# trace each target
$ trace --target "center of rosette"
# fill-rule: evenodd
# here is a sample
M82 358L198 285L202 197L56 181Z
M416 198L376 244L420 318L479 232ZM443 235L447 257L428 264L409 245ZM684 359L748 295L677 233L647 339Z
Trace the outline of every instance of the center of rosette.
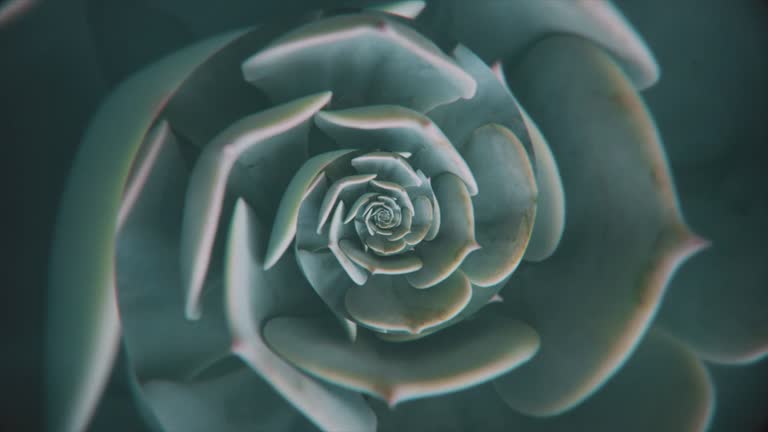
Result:
M359 207L354 217L356 227L360 240L365 248L376 254L385 256L392 255L412 249L401 239L410 232L412 218L413 214L408 207L404 208L400 204L397 197L390 196L384 193L374 193L367 196L368 202L364 205Z
M392 229L398 227L402 220L402 212L401 207L397 204L396 199L386 196L380 195L366 207L361 216L365 223L366 227L371 235L377 234L387 236L393 235Z

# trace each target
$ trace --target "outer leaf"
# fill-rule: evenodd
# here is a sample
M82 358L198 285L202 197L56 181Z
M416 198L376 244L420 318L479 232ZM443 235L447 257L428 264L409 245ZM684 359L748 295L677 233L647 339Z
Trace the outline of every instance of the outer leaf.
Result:
M279 354L309 373L337 385L374 395L388 402L392 406L402 401L452 392L487 381L527 361L537 350L539 342L536 332L523 323L489 315L451 328L415 343L394 344L381 341L369 334L361 334L354 344L333 331L332 323L312 319L290 318L276 318L268 322L264 329L265 338Z
M345 292L353 283L342 267L334 254L328 249L329 237L327 233L320 235L315 232L321 204L328 190L325 174L321 174L316 182L309 187L300 208L296 238L294 245L297 262L306 280L328 307L336 316L351 339L354 340L357 330L356 324L349 319L343 305Z
M531 261L540 261L546 259L556 251L563 234L565 223L565 199L563 186L555 159L549 146L539 129L522 107L521 112L532 141L535 157L536 177L539 193L537 204L536 220L531 235L531 239L525 252L524 259Z
M186 196L186 203L182 228L182 244L181 265L186 291L186 302L185 313L189 319L198 319L201 314L199 300L208 267L225 196L230 173L236 163L258 163L261 168L256 179L249 179L256 184L269 184L279 187L281 179L286 177L285 171L290 172L299 167L307 153L307 137L309 122L313 115L331 100L331 93L324 93L308 96L254 115L243 118L220 133L205 149L195 164ZM278 217L287 215L277 213Z
M205 299L206 306L211 307L211 312L202 319L192 322L184 317L184 299L178 260L181 249L181 234L179 224L183 214L184 194L189 178L189 172L179 146L166 122L161 121L150 132L125 193L114 253L117 297L126 351L130 360L131 373L141 380L160 377L182 379L221 354L228 346L228 336L219 298L210 296ZM209 278L207 286L213 288L221 286L221 273L218 267Z
M712 239L713 247L686 264L673 280L659 316L659 325L688 344L703 358L712 362L728 364L743 364L758 361L768 356L768 272L765 267L768 232L768 195L757 191L765 179L764 159L753 154L734 150L729 158L718 158L709 164L697 164L678 170L684 207L690 211L691 223Z
M563 233L565 222L565 200L563 187L556 161L548 143L536 124L521 105L519 111L531 142L534 158L537 185L539 190L536 219L531 239L525 252L524 259L531 261L540 261L549 257L556 250ZM493 72L506 91L510 92L502 65L498 62L492 66Z
M310 428L311 424L303 424L300 414L261 379L249 369L242 367L223 376L210 379L184 382L157 380L150 381L143 386L147 401L153 406L157 418L164 432L241 432L245 430L266 431L284 431L298 429L295 427Z
M490 123L497 123L511 130L521 141L529 153L533 156L533 151L529 134L522 116L521 108L513 95L497 77L489 66L474 53L463 45L458 45L453 52L453 56L458 64L470 74L478 84L477 91L472 99L458 100L450 104L440 106L429 112L428 116L435 122L456 147L460 150L468 143L473 132L478 128Z
M523 431L528 432L562 432L583 431L606 432L624 431L629 432L699 432L706 429L714 407L714 394L710 377L705 367L692 352L670 337L657 332L651 332L624 368L596 394L579 406L559 416L548 418L536 418L520 414L508 408L490 386L482 386L455 394L408 402L391 410L381 404L373 405L379 419L381 432L393 432L407 430L430 430L450 432L461 432L480 429L487 432Z
M568 200L566 227L558 252L545 261L518 269L503 295L506 301L501 305L512 314L529 319L546 342L534 360L519 370L503 377L497 385L510 405L523 412L538 415L557 414L574 406L591 394L621 366L634 349L656 312L669 278L680 263L703 246L703 242L688 230L679 211L664 155L653 123L631 83L609 56L593 45L575 37L553 37L536 45L513 74L520 98L547 137L558 162ZM565 64L569 74L560 73Z
M376 104L391 104L404 106L420 111L426 111L437 105L473 96L476 86L475 81L428 40L409 28L383 16L356 14L330 18L308 24L280 38L267 48L246 60L242 68L246 80L261 88L276 101L287 101L303 95L329 90L335 93L334 105L338 108Z
M270 350L263 341L260 327L265 319L276 313L285 313L286 309L296 312L294 308L286 308L285 299L294 296L298 304L311 290L298 273L292 260L283 260L273 269L266 271L259 249L265 239L255 215L241 199L236 206L230 231L227 254L226 303L233 339L232 351L265 379L284 397L320 428L329 431L345 430L374 431L376 427L376 418L360 396L352 392L323 384L304 375Z
M52 360L48 370L49 430L80 430L86 425L102 390L113 358L119 333L113 284L114 268L112 253L122 190L132 161L145 133L163 102L194 67L242 33L238 31L203 41L159 61L121 84L100 108L87 132L62 198L62 208L58 219L52 255L48 321L48 359Z
M467 2L459 0L449 0L430 3L417 20L440 34L450 35L453 40L458 40L477 53L489 64L499 59L509 59L521 54L535 41L552 34L571 34L585 38L606 49L615 56L618 62L638 88L645 88L654 84L659 78L659 68L650 50L617 8L608 0L554 1L501 1L483 0L475 2Z

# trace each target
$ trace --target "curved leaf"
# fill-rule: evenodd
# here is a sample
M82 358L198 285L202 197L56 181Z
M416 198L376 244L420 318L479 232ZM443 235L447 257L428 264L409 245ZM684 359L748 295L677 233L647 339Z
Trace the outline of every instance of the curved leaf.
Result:
M533 156L533 151L529 134L522 116L522 110L511 91L500 81L491 68L469 49L462 45L458 45L453 51L453 55L457 63L469 73L478 82L478 89L472 99L458 100L450 104L439 106L427 114L450 140L456 148L461 151L471 138L472 133L478 128L490 123L496 123L507 128L518 137L528 152Z
M276 352L306 372L339 386L371 394L384 400L391 406L403 401L453 392L490 380L522 364L534 355L539 345L539 338L534 330L520 322L489 315L445 330L415 343L394 344L382 341L369 334L361 334L353 344L332 331L332 323L315 319L295 318L276 318L269 321L264 329L265 338Z
M440 204L441 218L440 230L433 241L423 242L416 248L416 252L423 262L423 267L419 270L406 276L409 282L416 288L427 288L433 286L446 278L459 267L467 255L480 248L475 239L475 226L471 199L468 192L459 178L451 174L443 174L433 180L434 189L437 200Z
M58 217L52 253L50 278L47 346L51 363L47 371L49 410L48 422L51 430L80 430L87 424L106 381L119 337L119 326L116 313L113 281L114 275L113 253L116 227L123 188L136 152L158 109L195 66L240 35L243 31L237 31L197 43L157 62L123 82L101 106L87 131L61 200L63 204ZM101 180L94 181L94 174Z
M606 49L612 54L635 85L641 89L653 85L659 78L659 67L649 48L610 0L564 1L494 1L468 2L457 0L448 0L429 4L417 21L438 33L448 35L451 39L460 41L479 54L481 58L489 64L499 59L509 59L521 54L536 41L555 34L569 34L585 38Z
M546 342L535 359L520 369L503 377L507 401L516 409L529 414L550 415L562 412L581 402L610 378L632 352L656 313L668 281L679 264L704 244L687 229L680 213L663 151L654 124L631 83L609 56L599 48L579 38L562 36L549 38L537 44L513 74L520 98L547 137L558 162L568 200L566 228L557 252L545 261L520 267L502 294L506 300L500 305L511 314L529 320ZM567 65L569 74L561 74L562 65Z
M405 1L399 1L370 8L372 10L376 10L412 19L418 16L426 6L425 1L413 0L414 1L407 0Z
M384 333L403 333L418 335L452 319L458 315L468 303L472 294L470 280L458 270L441 282L428 290L415 289L401 276L380 275L371 277L364 285L347 290L345 304L349 315L362 325Z
M534 224L537 206L537 188L531 164L521 142L512 132L500 125L490 124L476 130L463 153L470 167L476 174L480 193L471 199L475 215L475 231L480 248L465 259L461 266L474 285L487 287L497 284L510 275L517 268L527 247Z
M537 203L536 219L528 246L523 258L530 261L541 261L552 255L556 250L562 237L565 226L565 201L564 190L557 165L553 154L543 135L528 114L521 107L521 112L532 141L535 156L536 178L539 193Z
M673 279L659 315L659 325L686 343L703 358L711 362L727 364L742 364L754 362L768 357L768 273L764 265L768 229L768 196L757 192L755 187L764 183L764 160L751 153L735 150L730 157L720 157L708 164L699 163L678 170L683 206L689 211L691 224L712 239L712 247L687 263Z
M261 88L276 101L286 101L303 95L329 90L335 93L334 105L338 108L377 104L394 104L425 112L435 106L473 95L476 87L474 80L433 44L418 33L405 26L383 16L356 14L325 19L308 24L278 39L267 48L244 61L242 69L246 80Z
M529 243L523 259L530 261L540 261L549 257L556 250L562 236L565 225L565 201L564 190L555 158L546 140L536 124L530 117L522 106L518 106L522 118L531 140L534 158L537 185L539 191L537 204L536 219ZM510 92L501 63L496 62L491 69L506 90Z
M562 432L583 431L606 432L624 431L629 432L704 432L714 409L714 395L712 383L705 367L690 350L663 334L652 331L623 369L597 393L582 405L556 417L546 418L535 418L518 413L508 407L489 384L448 395L412 401L391 409L380 403L371 404L379 419L379 432L396 432L406 430L423 430L453 432L463 432L481 429L486 432L522 431L527 432Z
M394 152L411 152L410 164L431 177L447 172L452 173L462 179L472 195L477 194L477 185L472 173L451 143L437 126L427 117L413 110L393 105L381 105L335 111L323 111L316 116L316 124L343 147L350 148L358 148L383 149Z
M410 165L409 161L399 154L387 152L371 152L353 159L351 163L356 170L362 174L376 174L379 179L401 185L403 187L419 186L423 182Z
M201 315L199 300L208 267L231 170L237 162L248 163L258 162L262 168L259 178L266 185L274 172L300 166L306 156L308 125L313 115L331 100L331 94L327 92L305 97L260 113L243 118L220 133L205 148L195 164L187 191L182 230L181 268L187 298L185 312L189 319L198 319ZM275 183L286 174L275 176ZM278 218L285 215L278 213Z
M274 265L288 248L296 233L300 207L308 189L326 167L340 158L352 152L352 150L337 150L315 156L307 161L293 177L284 194L279 206L268 245L265 262L266 270Z
M235 208L228 241L226 280L226 307L233 337L232 352L238 356L316 425L327 431L346 430L375 431L376 419L370 409L358 394L324 384L304 375L271 351L262 338L260 328L264 320L276 313L299 312L301 307L306 307L307 294L312 291L296 270L294 260L282 260L272 270L266 271L260 250L265 238L254 212L240 199Z
M224 318L217 308L206 319L193 322L186 320L183 313L184 306L178 261L181 239L178 223L183 213L183 196L189 177L189 171L182 156L179 144L165 121L160 121L149 133L132 172L118 219L119 226L114 253L116 291L125 347L134 373L141 380L153 377L180 378L192 372L226 349L228 340ZM209 288L220 284L220 273L214 273L209 281ZM216 306L214 297L207 302L209 306Z
M202 381L178 381L152 380L143 385L143 392L163 430L167 432L206 432L210 431L233 432L240 432L244 430L290 430L298 427L312 427L302 419L299 413L251 370L242 367L224 376Z

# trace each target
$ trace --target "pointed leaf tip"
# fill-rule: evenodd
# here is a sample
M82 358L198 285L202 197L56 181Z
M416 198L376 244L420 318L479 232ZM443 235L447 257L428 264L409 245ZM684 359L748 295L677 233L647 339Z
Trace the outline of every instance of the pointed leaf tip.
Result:
M287 188L280 203L270 237L265 258L264 269L267 270L274 266L291 244L296 232L300 207L307 190L315 181L317 176L321 174L326 167L343 156L354 151L350 149L344 149L321 154L309 159L300 169L293 178Z

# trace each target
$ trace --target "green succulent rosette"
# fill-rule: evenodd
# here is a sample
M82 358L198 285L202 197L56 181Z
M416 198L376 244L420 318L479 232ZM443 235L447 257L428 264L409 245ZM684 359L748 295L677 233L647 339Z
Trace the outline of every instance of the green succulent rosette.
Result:
M51 368L52 429L77 430L86 424L100 393L121 333L138 399L150 424L167 431L321 430L332 431L415 430L422 416L439 416L440 406L453 406L473 390L497 410L465 427L504 430L626 429L630 417L645 430L698 430L707 426L714 401L706 369L690 348L668 333L650 327L674 268L705 245L683 222L659 137L637 92L656 81L659 71L647 48L610 2L589 2L432 2L409 2L364 10L345 10L266 24L201 41L142 70L118 87L93 119L64 201L54 259L51 323L69 323L52 329L52 340L69 343ZM638 393L661 392L686 403L647 400L657 416L623 415ZM615 412L610 421L594 420L600 413ZM516 26L503 26L503 18L514 15ZM645 376L655 366L665 372Z

